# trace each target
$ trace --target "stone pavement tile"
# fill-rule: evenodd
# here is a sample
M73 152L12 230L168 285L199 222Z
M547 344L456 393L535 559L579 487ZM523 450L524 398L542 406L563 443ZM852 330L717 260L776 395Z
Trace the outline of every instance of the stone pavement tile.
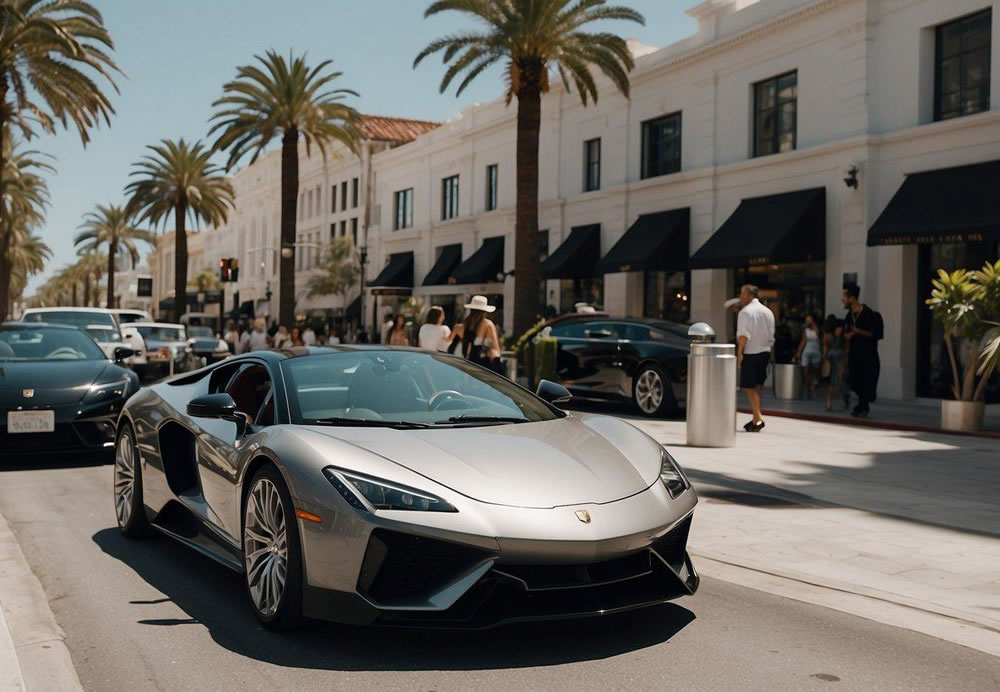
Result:
M800 542L795 544L796 550L809 556L837 560L845 560L859 555L858 550L850 546L827 542L814 541Z
M962 574L945 570L925 567L907 570L899 573L900 577L912 581L931 585L937 587L951 590L958 589L965 589L975 586L982 586L988 583L981 575Z
M858 554L891 558L897 558L909 556L914 553L914 547L904 547L890 544L875 540L866 540L861 542L857 542L857 535L845 537L855 549ZM866 538L873 539L875 536L868 536ZM846 540L843 538L837 539L837 541Z
M926 567L926 563L920 561L899 556L891 558L879 556L861 554L847 559L846 562L855 566L885 574L898 574L908 570Z

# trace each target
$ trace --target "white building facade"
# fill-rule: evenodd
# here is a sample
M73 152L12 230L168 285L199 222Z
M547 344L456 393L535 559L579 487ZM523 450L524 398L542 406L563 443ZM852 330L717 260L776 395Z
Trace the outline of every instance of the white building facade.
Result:
M899 216L908 175L931 171L930 186L959 190L964 175L1000 181L996 166L946 171L954 167L1000 160L1000 117L996 86L990 78L1000 59L993 23L997 2L973 0L708 0L688 11L700 23L696 35L656 51L637 45L630 100L601 77L599 104L584 107L558 84L544 97L542 112L539 227L550 258L543 265L545 303L563 312L579 299L602 305L611 314L708 321L725 334L729 319L722 305L745 280L759 285L771 308L794 323L807 313L844 315L840 296L845 281L860 284L862 300L881 312L885 322L880 393L889 399L940 395L940 340L923 304L933 269L997 259L997 228L974 219L963 226L960 218L983 199L953 199L954 208L936 211L919 234ZM476 292L512 305L516 106L499 101L466 109L458 118L404 146L374 156L376 212L367 244L373 262L366 279L377 284L379 270L412 258L412 294L422 303L457 305ZM401 299L379 297L378 320ZM458 246L460 263L442 280L443 265L454 265ZM474 255L488 246L503 260ZM508 309L501 319L508 331L513 321Z

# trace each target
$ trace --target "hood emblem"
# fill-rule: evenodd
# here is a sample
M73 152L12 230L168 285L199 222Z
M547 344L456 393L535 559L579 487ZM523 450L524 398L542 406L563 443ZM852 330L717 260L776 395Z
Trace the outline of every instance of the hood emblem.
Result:
M22 394L24 398L33 398L34 394L34 389L28 388L22 390Z
M578 520L583 523L587 524L591 523L591 516L588 511L584 510L576 510L575 514Z

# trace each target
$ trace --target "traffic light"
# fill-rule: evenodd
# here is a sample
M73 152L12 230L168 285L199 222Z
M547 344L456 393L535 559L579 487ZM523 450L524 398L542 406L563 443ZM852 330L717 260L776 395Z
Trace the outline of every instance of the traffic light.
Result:
M239 273L238 258L221 258L219 262L220 272L220 282L237 282Z

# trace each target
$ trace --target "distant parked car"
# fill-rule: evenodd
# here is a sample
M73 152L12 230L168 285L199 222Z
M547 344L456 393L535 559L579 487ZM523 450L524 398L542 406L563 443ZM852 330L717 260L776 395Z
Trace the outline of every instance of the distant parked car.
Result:
M146 348L147 363L143 369L143 374L148 377L162 377L170 374L172 360L174 374L193 370L196 364L188 340L186 328L182 324L151 322L137 322L129 325L128 329L135 329L143 340Z
M648 416L663 416L675 413L686 397L687 359L690 346L686 325L658 320L635 318L612 318L606 315L580 314L565 318L558 318L545 325L550 335L558 340L557 380L578 397L633 402L641 413Z
M21 320L30 323L44 323L74 326L83 329L101 348L108 360L114 360L115 349L125 345L119 323L112 311L101 308L71 307L61 307L59 308L30 308L24 311Z
M115 314L120 324L124 325L136 322L146 322L150 321L150 316L147 311L139 309L113 309L109 311Z
M210 364L226 358L230 355L228 344L217 336L209 326L194 325L187 327L188 343L195 358L204 360L204 364Z

